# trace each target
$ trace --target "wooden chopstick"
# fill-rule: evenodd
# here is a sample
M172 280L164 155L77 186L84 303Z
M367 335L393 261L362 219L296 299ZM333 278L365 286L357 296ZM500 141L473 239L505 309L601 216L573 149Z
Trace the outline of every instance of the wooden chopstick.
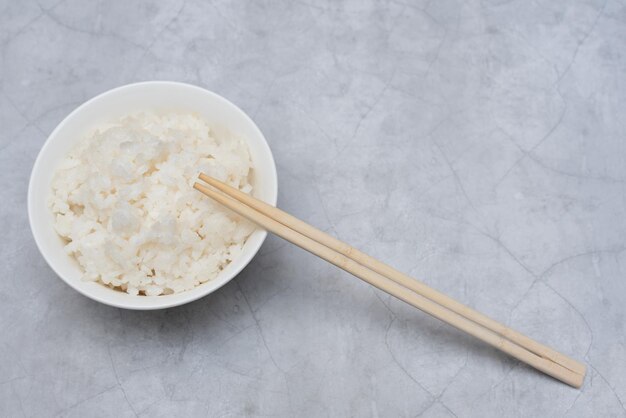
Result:
M386 277L443 306L457 313L510 340L532 352L584 376L586 372L585 365L546 346L498 322L436 290L419 281L408 276L314 227L279 209L252 197L211 177L201 173L199 178L224 193L312 239L321 243Z
M339 267L361 279L421 310L470 334L549 375L574 387L581 387L585 373L579 373L551 359L540 355L507 338L511 335L519 334L500 324L505 330L500 333L486 327L461 313L439 303L403 284L406 280L396 281L352 258L356 250L337 240L331 244L341 251L323 243L331 241L321 236L322 232L290 215L240 192L202 173L200 178L220 190L223 194L198 183L193 187L234 211L258 224L264 228ZM567 357L526 337L524 338L551 351L553 358L563 359ZM365 262L383 270L362 253L357 252ZM303 228L310 235L320 239L321 243L302 232ZM424 287L438 295L445 296L435 291L420 283ZM455 301L459 305L470 311L474 311ZM410 281L414 280L402 275Z

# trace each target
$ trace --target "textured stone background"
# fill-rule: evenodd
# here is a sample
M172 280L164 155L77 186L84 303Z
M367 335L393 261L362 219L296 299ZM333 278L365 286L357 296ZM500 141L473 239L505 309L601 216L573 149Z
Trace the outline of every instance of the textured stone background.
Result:
M0 225L4 238L0 248L0 415L9 416L301 416L459 417L510 416L626 416L626 269L626 117L626 3L622 1L441 1L253 2L157 1L0 0ZM406 306L277 238L270 238L245 272L217 293L184 307L156 312L133 312L105 307L80 295L57 279L40 256L31 237L26 216L26 189L31 166L48 133L74 107L100 92L129 82L156 79L179 80L200 85L226 96L250 114L266 134L278 163L281 207L518 329L588 363L590 372L581 391L569 388Z

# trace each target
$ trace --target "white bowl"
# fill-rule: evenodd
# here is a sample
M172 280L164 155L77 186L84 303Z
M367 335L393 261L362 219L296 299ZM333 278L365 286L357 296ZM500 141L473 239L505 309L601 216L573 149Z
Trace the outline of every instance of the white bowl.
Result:
M267 234L264 230L256 230L248 239L239 258L230 263L216 278L191 290L173 295L153 296L134 296L108 288L100 283L83 281L81 268L73 258L64 252L64 244L53 228L53 216L47 205L47 200L51 193L51 179L57 165L77 142L84 139L95 126L116 120L130 113L142 110L164 111L169 110L194 112L214 126L223 127L246 138L255 169L254 184L254 196L275 206L277 199L277 179L275 163L269 147L262 133L251 119L239 108L221 96L196 86L174 82L152 81L126 85L103 93L81 105L62 121L50 135L38 155L31 174L28 193L28 210L30 226L37 245L44 258L57 275L73 288L84 295L99 302L116 307L141 310L158 309L176 306L193 301L215 291L233 278L250 262L261 246Z

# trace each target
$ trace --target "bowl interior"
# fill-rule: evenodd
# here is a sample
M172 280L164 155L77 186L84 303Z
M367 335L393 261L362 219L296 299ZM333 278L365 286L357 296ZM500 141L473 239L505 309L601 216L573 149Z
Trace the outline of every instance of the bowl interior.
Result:
M210 293L225 284L246 266L259 249L266 235L265 231L257 230L248 239L239 258L230 263L216 278L193 289L179 294L151 297L138 297L110 289L100 284L81 280L82 272L76 261L64 252L64 244L53 228L53 217L46 203L51 192L51 180L58 164L78 141L82 140L95 128L137 111L148 110L159 112L168 111L193 112L218 129L226 129L244 138L248 144L254 167L253 184L255 197L275 205L277 197L276 169L271 152L263 135L251 119L241 110L221 96L195 86L172 82L145 82L120 87L101 94L80 106L61 122L51 134L39 153L31 175L28 196L29 219L35 240L43 256L54 271L71 286L88 297L109 305L132 309L156 309L174 306L189 302Z

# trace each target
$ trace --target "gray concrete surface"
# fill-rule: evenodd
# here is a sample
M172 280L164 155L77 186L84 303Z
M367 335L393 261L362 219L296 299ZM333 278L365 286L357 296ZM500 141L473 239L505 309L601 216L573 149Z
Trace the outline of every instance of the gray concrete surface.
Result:
M42 0L38 2L2 0L0 4L0 223L4 238L0 250L0 416L50 416L368 416L375 417L626 416L626 215L626 4L622 1L435 1L259 2ZM129 82L155 79L178 80L200 85L226 96L250 114L265 133L278 161L280 206L488 314L589 364L589 374L581 391L567 387L412 309L275 237L269 239L256 259L238 278L214 295L177 309L140 313L109 308L83 297L58 280L39 255L29 231L26 210L27 179L36 154L55 125L78 104L103 91Z

